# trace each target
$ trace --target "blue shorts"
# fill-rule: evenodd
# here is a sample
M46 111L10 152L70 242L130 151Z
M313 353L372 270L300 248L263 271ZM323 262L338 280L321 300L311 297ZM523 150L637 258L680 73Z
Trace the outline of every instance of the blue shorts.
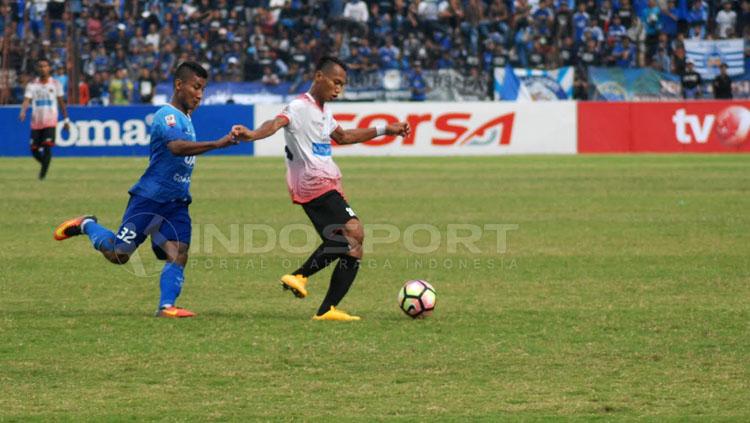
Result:
M175 202L161 203L132 193L122 219L122 223L115 235L115 251L131 254L151 235L152 248L157 257L163 260L167 257L161 247L166 241L176 241L189 245L191 241L191 219L188 212L188 202Z

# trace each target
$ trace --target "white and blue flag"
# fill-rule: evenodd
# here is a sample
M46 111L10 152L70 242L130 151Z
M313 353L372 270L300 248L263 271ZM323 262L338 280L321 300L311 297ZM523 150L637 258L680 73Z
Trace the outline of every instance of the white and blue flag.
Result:
M558 69L548 70L529 69L519 68L514 69L509 66L503 68L495 68L495 99L509 101L543 101L566 100L571 99L574 79L574 67L563 67Z
M693 63L696 71L705 79L712 79L719 74L719 67L722 63L726 63L728 67L728 74L731 76L741 75L745 73L744 56L744 39L728 39L726 40L686 40L685 45L687 60Z

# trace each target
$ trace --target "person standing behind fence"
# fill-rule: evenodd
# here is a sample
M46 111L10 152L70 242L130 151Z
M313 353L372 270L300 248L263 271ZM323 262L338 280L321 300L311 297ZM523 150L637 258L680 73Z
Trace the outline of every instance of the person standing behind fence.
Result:
M701 94L700 89L702 83L702 79L699 73L694 70L693 62L687 61L685 73L681 75L681 83L683 91L683 98L688 99L695 99L700 98Z
M25 121L27 109L31 105L32 109L31 124L31 134L30 147L32 156L42 165L38 176L41 181L45 178L51 161L53 147L55 143L56 131L58 120L58 106L64 118L64 129L69 129L69 121L64 99L62 86L59 81L51 77L51 68L48 59L42 58L37 61L38 78L27 84L19 117L19 121Z
M720 66L720 74L716 76L712 83L714 98L719 99L733 99L732 90L732 82L727 72L728 67L726 63L722 63Z

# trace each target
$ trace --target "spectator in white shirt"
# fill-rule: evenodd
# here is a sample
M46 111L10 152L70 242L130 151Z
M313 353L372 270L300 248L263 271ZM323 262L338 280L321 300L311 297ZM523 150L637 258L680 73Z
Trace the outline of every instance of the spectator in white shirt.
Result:
M724 7L717 13L716 20L717 34L719 38L728 38L733 32L732 30L736 24L737 18L737 13L732 8L731 0L724 0L722 6Z
M344 9L343 16L346 19L363 24L367 24L369 17L369 13L367 5L363 0L352 0L347 3Z

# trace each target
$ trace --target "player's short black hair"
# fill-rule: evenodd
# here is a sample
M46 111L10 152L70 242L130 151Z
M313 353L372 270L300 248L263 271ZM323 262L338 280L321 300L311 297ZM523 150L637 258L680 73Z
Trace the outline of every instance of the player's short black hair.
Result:
M41 62L48 62L46 63L51 64L50 60L47 57L43 56L36 59L36 63L37 65Z
M201 78L206 79L208 78L208 73L199 63L191 61L185 61L180 64L175 71L174 76L174 81L180 80L184 81L188 79L191 75L195 75Z
M324 56L316 63L315 71L324 71L331 67L331 66L336 65L340 66L345 72L348 72L348 68L346 64L342 61L336 57L332 56Z

